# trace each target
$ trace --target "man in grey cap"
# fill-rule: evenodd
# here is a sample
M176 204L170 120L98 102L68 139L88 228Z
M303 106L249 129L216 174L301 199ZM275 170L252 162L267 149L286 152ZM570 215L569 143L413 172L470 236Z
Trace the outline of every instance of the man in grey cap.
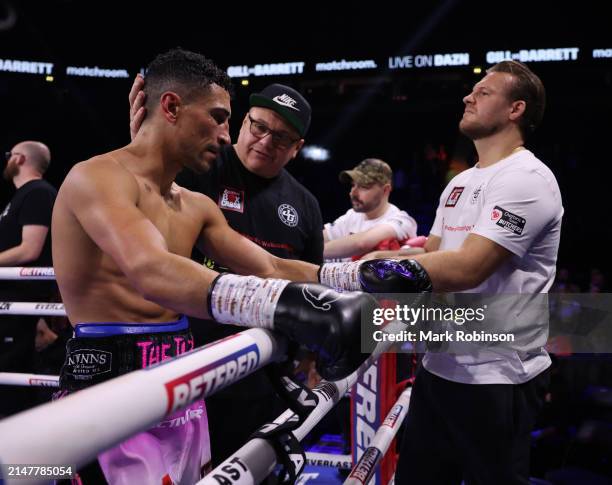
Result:
M323 256L327 259L348 259L368 253L377 248L382 241L394 239L400 243L417 235L417 223L412 217L389 202L389 198L392 188L392 170L388 164L379 159L367 158L358 164L354 169L341 172L339 178L341 182L351 184L350 197L352 208L332 223L325 224L323 232L325 244Z
M186 188L207 195L217 203L232 228L276 256L287 259L298 259L317 264L323 261L322 215L316 198L283 168L299 153L311 122L311 107L300 93L288 86L273 83L258 93L250 95L250 108L244 117L236 144L222 146L218 156L207 173L201 176L187 170L178 174L177 183ZM207 406L213 463L215 467L242 445L256 428L278 416L274 405L275 393L261 370L207 400ZM240 327L199 320L191 325L197 346L212 342L244 329ZM144 79L138 75L130 93L130 124L132 139L136 134L145 115ZM216 270L224 269L205 255L193 254L194 259Z

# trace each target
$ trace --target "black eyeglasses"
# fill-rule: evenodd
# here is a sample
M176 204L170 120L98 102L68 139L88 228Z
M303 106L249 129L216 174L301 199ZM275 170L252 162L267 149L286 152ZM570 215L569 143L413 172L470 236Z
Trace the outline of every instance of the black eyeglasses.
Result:
M260 139L264 138L265 136L270 135L273 143L276 146L285 149L289 148L300 140L300 138L293 138L286 133L270 129L267 125L252 118L249 113L248 117L250 124L250 131L252 135Z

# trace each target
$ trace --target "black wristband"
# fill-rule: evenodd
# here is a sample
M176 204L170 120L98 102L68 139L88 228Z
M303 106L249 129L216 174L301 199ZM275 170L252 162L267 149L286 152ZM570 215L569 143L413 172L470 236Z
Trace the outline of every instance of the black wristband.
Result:
M207 299L206 303L207 311L209 315L212 320L215 320L213 315L212 308L212 291L220 277L224 275L226 273L219 273L214 279L211 283L208 289L207 294Z

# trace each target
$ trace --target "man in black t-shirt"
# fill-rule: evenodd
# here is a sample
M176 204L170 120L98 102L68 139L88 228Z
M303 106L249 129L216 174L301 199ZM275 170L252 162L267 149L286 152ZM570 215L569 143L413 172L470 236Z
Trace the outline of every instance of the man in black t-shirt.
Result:
M278 257L321 264L323 259L322 217L319 205L314 196L283 168L297 155L303 144L311 119L311 107L301 94L287 86L272 83L260 93L250 95L250 111L245 115L236 144L223 147L208 173L198 175L190 171L179 173L176 182L182 187L206 194L217 203L232 228ZM239 448L260 425L275 418L286 406L275 407L274 392L263 371L259 371L206 400L209 424L213 465L217 465ZM218 324L211 321L196 321L192 317L192 330L197 346L215 341L245 329L235 326ZM144 104L143 77L137 76L130 94L132 138L137 131L145 115ZM210 260L206 255L194 254L194 259L216 270L228 266L231 272L231 262Z
M53 205L58 191L42 178L49 165L50 159L50 152L47 146L42 143L34 141L24 141L14 146L11 151L6 153L6 166L3 172L4 179L13 183L17 190L9 203L0 214L0 266L51 266L51 243L49 233ZM31 372L37 317L17 316L3 316L0 325L0 371L19 372ZM0 281L0 301L45 301L49 299L54 286L51 282L33 281L15 283L14 281ZM10 396L5 395L9 388L0 389L0 415L13 413L27 405L25 397L26 390L11 390Z

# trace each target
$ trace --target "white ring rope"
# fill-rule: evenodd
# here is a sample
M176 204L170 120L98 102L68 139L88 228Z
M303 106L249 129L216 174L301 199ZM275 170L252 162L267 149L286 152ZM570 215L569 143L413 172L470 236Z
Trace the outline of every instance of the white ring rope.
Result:
M55 276L53 267L0 267L0 280L54 280Z
M64 305L60 303L36 302L0 302L0 315L25 315L48 316L66 316ZM0 267L0 280L55 280L55 276L53 267Z
M98 454L128 438L157 424L166 416L198 399L207 397L285 354L286 340L265 329L250 329L148 368L132 372L73 394L59 400L36 407L0 421L0 436L8 439L0 439L0 465L9 463L72 464L78 468L93 460Z
M378 429L370 444L352 470L344 485L361 485L369 483L374 473L376 467L386 453L391 443L403 421L407 413L412 389L412 387L405 389L387 415L381 426Z
M59 387L59 376L53 375L32 374L20 373L0 372L0 385L25 386Z
M65 308L63 303L35 302L0 302L0 315L23 315L46 316L66 316Z
M267 440L256 438L250 440L243 446L201 480L197 485L219 485L219 483L232 483L232 485L252 485L260 483L272 472L277 462L273 446ZM349 388L355 384L358 379L378 358L381 354L392 346L394 342L385 339L378 343L373 353L357 370L344 379L332 382L324 382L313 389L319 398L319 403L302 424L302 425L292 432L300 442L341 398ZM405 324L398 321L392 321L382 331L388 333L396 333L406 328ZM296 415L289 408L270 424L272 425L284 423Z

